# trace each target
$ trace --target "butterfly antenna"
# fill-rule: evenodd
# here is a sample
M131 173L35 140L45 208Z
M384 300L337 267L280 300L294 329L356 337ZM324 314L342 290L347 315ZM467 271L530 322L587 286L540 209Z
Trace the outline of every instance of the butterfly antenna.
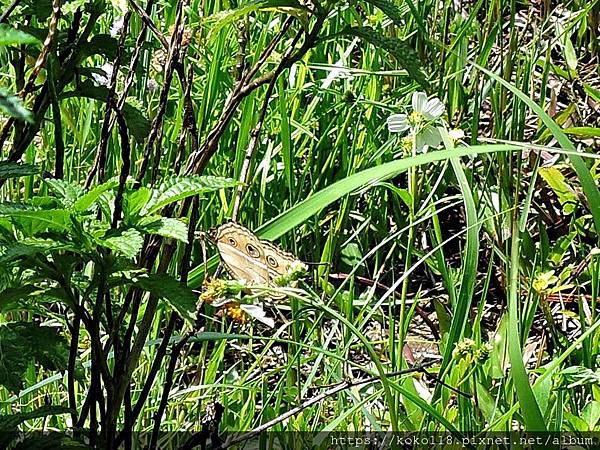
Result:
M309 266L329 266L331 269L333 266L333 264L329 262L305 262L303 263Z

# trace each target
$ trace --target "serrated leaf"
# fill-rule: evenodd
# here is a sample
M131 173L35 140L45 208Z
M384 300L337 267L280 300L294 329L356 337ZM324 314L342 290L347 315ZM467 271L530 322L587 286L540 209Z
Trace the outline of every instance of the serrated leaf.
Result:
M167 301L179 314L184 320L193 325L195 320L195 314L197 302L197 298L190 288L178 281L168 274L148 274L133 279L133 284L139 288L149 292L153 295Z
M80 186L76 184L72 183L59 179L52 178L48 178L43 180L51 189L61 200L62 204L67 208L72 207L75 202L83 195L84 189Z
M0 24L0 46L15 45L20 45L31 44L39 42L37 38L29 34L19 30L11 27L5 24Z
M31 112L24 106L21 100L4 89L0 87L0 110L6 115L29 123L33 123L33 116Z
M183 199L187 197L225 188L237 186L237 182L231 179L221 177L207 176L194 176L190 177L171 177L162 182L160 186L153 190L151 198L142 209L140 214L145 216L157 212L165 206L169 204Z
M39 173L39 168L35 166L29 164L25 164L8 161L0 161L0 180L25 176L30 176Z
M164 237L171 238L187 243L188 241L188 227L184 222L178 219L156 216L143 217L137 225L137 229L146 234L156 234Z
M58 333L57 329L29 322L13 322L0 326L0 384L13 392L17 392L22 388L23 382L22 377L31 361L50 371L65 370L67 365L68 357L68 346L66 340Z
M419 83L424 88L428 88L429 84L420 69L421 63L415 50L403 41L397 38L388 37L383 35L372 28L368 27L347 27L341 34L359 37L360 39L373 45L384 49L394 56L401 67L407 71L410 78Z
M83 212L93 205L104 192L114 189L118 186L118 181L114 179L96 186L88 192L79 197L73 204L73 210L79 212Z
M125 103L123 110L123 116L127 124L129 130L139 144L144 142L150 131L151 124L147 117L140 111L129 103ZM79 84L77 89L62 93L61 99L76 97L83 97L93 99L98 101L105 102L108 97L108 89L103 86L96 86L92 83L88 81Z
M18 203L0 203L0 215L9 215L15 212L30 211L35 211L41 208L31 205Z
M399 6L391 0L362 0L376 7L381 10L384 14L392 20L394 24L398 26L402 26L403 22L403 18L405 14ZM353 5L359 5L360 2L356 0L352 0Z
M52 209L48 210L30 210L14 211L10 213L0 213L5 216L11 217L14 225L17 226L31 235L48 230L62 231L69 230L71 224L69 211L62 209Z
M128 258L133 258L141 251L143 244L143 237L136 229L127 229L125 230L120 230L117 234L98 239L99 244L116 252Z
M123 209L126 217L130 218L138 216L140 211L146 204L150 198L152 194L152 190L145 187L141 187L134 191L127 192L124 196Z
M39 239L31 237L20 240L20 241L7 244L0 244L0 264L5 264L13 260L23 257L32 256L39 253L45 253L51 250L56 250L66 248L65 244L49 239Z

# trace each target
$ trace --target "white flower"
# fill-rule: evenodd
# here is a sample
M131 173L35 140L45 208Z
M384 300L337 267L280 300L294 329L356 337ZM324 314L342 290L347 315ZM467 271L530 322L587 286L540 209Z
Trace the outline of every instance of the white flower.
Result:
M113 37L120 35L123 29L124 23L124 17L122 16L118 16L114 21L111 26L110 31L110 35Z
M153 92L158 90L159 88L159 86L155 79L150 78L147 82L147 87L149 91Z
M405 114L393 114L387 118L387 124L389 132L394 133L401 133L405 131L411 127L408 121L408 116Z
M443 103L437 97L433 97L428 99L426 94L423 92L414 92L412 98L412 105L414 112L422 114L428 121L432 121L441 117L445 111L445 107Z
M448 134L449 134L450 138L456 141L463 139L465 135L464 131L461 129L454 129L450 130Z
M431 126L427 126L422 129L420 133L417 134L416 139L416 149L421 151L426 152L428 147L431 148L435 148L439 147L442 142L442 139L440 133L436 127Z
M102 86L108 86L112 77L113 69L113 65L110 63L104 63L100 68L101 73L93 73L92 76L97 83Z
M413 111L409 114L394 114L388 117L387 122L388 129L390 133L401 133L407 130L411 130L411 135L405 139L414 139L414 150L419 151L426 152L429 147L435 148L440 146L442 142L441 134L436 126L435 122L440 120L445 111L445 105L436 97L428 98L426 94L422 92L414 92L412 98L412 107ZM412 147L409 141L407 149Z

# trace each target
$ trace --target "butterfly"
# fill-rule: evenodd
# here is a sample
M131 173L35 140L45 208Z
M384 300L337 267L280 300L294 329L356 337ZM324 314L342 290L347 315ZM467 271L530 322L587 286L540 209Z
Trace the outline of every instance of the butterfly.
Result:
M222 262L228 272L234 279L243 280L250 284L258 284L272 287L276 286L275 279L287 275L290 271L299 268L306 271L306 266L294 255L281 249L271 242L259 239L253 232L238 223L232 222L227 222L209 231L209 238L214 242L221 257Z

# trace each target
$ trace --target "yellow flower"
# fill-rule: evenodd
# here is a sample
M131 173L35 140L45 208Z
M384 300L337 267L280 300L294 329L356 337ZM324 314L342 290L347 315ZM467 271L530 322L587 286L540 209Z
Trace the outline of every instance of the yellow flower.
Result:
M222 312L233 320L241 324L245 324L248 320L248 316L246 312L242 310L240 305L236 302L229 302L221 307Z

